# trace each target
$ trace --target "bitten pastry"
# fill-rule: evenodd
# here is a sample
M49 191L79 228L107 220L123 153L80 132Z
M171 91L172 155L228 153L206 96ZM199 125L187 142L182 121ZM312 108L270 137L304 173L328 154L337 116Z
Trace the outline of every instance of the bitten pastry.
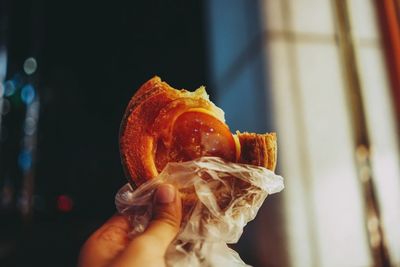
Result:
M158 175L168 162L178 162L187 161L204 156L215 156L220 157L228 161L255 165L265 167L273 171L276 165L277 153L276 135L272 133L262 134L236 132L236 135L232 134L225 123L224 112L210 101L203 86L193 92L182 89L178 90L173 88L158 77L154 77L142 85L130 101L124 115L120 130L120 149L123 166L129 181L137 186Z

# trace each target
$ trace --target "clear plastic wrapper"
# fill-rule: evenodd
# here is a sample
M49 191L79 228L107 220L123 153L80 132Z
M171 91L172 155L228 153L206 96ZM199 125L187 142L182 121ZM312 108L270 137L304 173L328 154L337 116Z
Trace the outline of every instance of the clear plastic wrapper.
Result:
M134 191L129 183L122 187L117 194L115 200L117 210L122 214L128 216L132 225L131 235L136 235L144 231L151 217L153 194L159 184L164 183L169 183L175 186L181 194L183 211L183 217L180 230L175 240L170 246L166 254L167 265L176 267L191 266L195 267L200 266L214 267L219 266L230 266L237 267L248 266L240 258L238 254L226 245L238 242L243 230L244 226L255 217L267 195L279 192L284 188L282 177L263 167L227 162L219 158L213 157L204 157L196 160L179 163L169 163L157 177L143 184Z

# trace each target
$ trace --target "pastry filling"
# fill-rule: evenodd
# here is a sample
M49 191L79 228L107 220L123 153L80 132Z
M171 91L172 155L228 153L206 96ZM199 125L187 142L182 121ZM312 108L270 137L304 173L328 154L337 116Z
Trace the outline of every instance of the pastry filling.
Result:
M158 171L162 170L168 162L179 162L191 160L204 156L215 156L220 157L232 162L236 162L236 145L232 134L227 126L216 118L208 114L196 111L190 111L182 114L176 119L171 132L172 137L172 141L169 146L161 139L158 140L156 154L156 166Z

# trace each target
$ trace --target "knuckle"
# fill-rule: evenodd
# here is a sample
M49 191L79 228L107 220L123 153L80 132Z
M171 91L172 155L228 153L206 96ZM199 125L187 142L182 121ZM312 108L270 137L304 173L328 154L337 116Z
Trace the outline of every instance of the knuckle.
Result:
M127 239L127 233L123 228L113 225L106 227L99 236L98 239L99 239L103 241L110 242L117 244L122 244L126 243Z

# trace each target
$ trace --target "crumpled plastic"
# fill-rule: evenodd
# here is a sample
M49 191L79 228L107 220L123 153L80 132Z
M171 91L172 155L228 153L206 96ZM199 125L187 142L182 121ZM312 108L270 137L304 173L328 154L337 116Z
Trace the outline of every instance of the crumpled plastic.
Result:
M175 186L181 194L183 211L183 217L180 230L175 240L169 247L165 257L167 266L181 267L185 266L198 267L211 267L224 266L241 267L248 266L241 259L237 252L231 249L226 245L238 242L244 227L249 221L253 220L267 195L279 192L284 188L282 177L265 168L251 165L232 163L216 157L203 157L196 160L178 163L169 163L157 177L143 184L134 191L129 183L123 186L116 195L115 202L118 211L129 217L132 228L131 235L135 236L145 230L152 214L152 202L153 194L160 183L169 183Z

